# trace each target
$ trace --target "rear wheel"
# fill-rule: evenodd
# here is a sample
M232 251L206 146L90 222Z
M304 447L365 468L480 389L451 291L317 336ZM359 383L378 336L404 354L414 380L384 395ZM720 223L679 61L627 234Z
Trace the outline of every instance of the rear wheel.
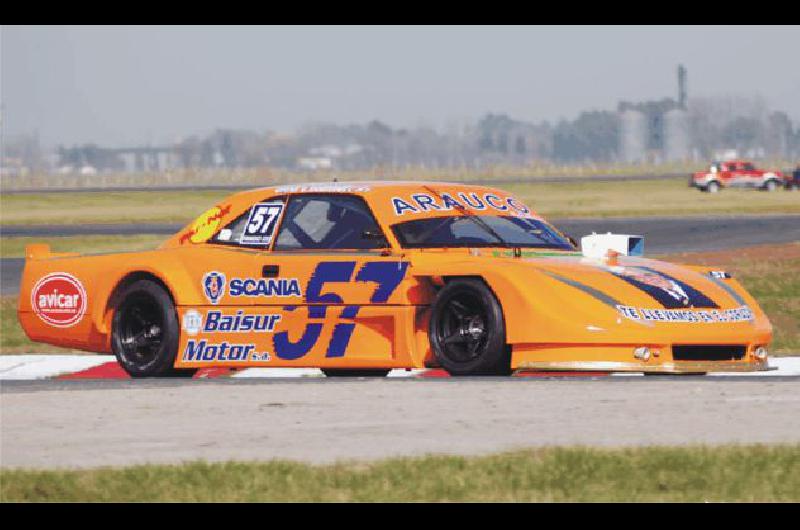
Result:
M777 190L778 186L778 185L777 181L773 180L768 180L765 184L763 189L768 192L773 192Z
M128 374L134 377L192 376L196 370L192 369L175 369L174 364L179 342L179 326L175 307L167 291L157 283L150 280L139 280L124 289L120 297L121 301L114 312L112 324L112 349L118 361Z
M322 371L326 377L383 377L387 376L391 369L342 369L324 368Z
M439 293L431 311L429 333L432 349L440 365L451 375L507 375L511 374L510 363L510 350L506 344L504 319L501 306L492 292L484 282L474 279L460 279L449 282Z
M715 193L719 192L720 188L719 183L715 181L711 181L706 185L705 190L706 192L711 193Z

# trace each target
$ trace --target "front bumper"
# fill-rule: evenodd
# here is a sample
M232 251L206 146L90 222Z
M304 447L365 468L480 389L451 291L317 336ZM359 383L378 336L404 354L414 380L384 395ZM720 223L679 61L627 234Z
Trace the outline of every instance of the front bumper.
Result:
M777 370L777 368L769 366L767 361L760 362L748 361L674 361L660 363L605 361L523 361L515 367L516 370L557 371L585 371L618 372L669 373L681 374L692 373L727 372L756 372Z

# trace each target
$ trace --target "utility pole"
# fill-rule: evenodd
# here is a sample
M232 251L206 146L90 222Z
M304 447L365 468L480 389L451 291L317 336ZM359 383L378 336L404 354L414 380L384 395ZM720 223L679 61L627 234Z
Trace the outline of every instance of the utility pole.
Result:
M678 66L678 102L681 109L686 110L687 104L687 70L682 64Z

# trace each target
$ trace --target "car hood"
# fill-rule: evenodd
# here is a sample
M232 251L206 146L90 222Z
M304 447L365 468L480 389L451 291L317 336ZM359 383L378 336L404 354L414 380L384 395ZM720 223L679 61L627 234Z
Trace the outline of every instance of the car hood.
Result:
M450 269L484 271L483 276L508 277L513 288L534 298L557 297L563 308L576 301L584 310L586 297L617 312L626 308L645 310L649 318L694 318L690 315L677 315L678 311L698 312L698 318L703 318L704 311L709 312L738 309L753 304L752 298L724 271L712 271L706 268L685 266L646 258L620 256L615 260L587 258L576 252L559 252L523 251L519 257L514 257L513 251L506 249L480 249L458 259L454 255L445 266L439 265L439 274ZM622 313L632 318L643 315L639 312ZM650 314L651 310L658 310L657 315ZM466 262L472 262L473 267L466 266ZM598 308L591 304L590 311Z
M523 259L527 265L552 279L581 291L588 295L602 299L610 304L657 309L732 309L746 304L744 298L734 287L727 274L722 271L708 271L651 259L622 257L615 261L591 259L580 256L566 256L562 257L536 258Z
M714 274L708 268L684 266L651 259L621 256L615 261L590 259L573 252L539 252L523 251L521 257L513 257L513 251L506 249L483 249L463 254L447 253L447 258L424 257L412 268L418 275L439 276L481 276L494 291L505 311L510 342L543 342L547 343L599 341L633 343L643 341L733 342L748 341L753 333L769 334L771 327L755 300L733 279L718 271Z

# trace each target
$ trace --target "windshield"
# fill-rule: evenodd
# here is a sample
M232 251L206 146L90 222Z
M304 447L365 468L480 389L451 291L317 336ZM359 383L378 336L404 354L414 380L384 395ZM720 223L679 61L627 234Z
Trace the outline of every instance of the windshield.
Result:
M548 225L540 220L510 216L490 216L482 215L479 220L472 216L457 216L422 219L396 224L392 228L403 248L470 247L517 247L574 250L572 244Z

